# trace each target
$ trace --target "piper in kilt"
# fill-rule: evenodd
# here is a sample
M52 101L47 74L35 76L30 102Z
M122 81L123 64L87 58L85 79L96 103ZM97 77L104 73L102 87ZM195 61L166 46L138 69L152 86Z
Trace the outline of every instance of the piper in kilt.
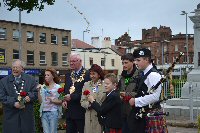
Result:
M98 118L99 116L99 121L104 127L104 133L122 133L121 129L122 127L121 107L121 100L119 94L116 90L117 82L118 82L117 78L115 74L110 73L105 76L104 82L106 94L106 98L105 99L102 103L101 105L95 101L94 97L91 95L88 96L88 100L91 104L91 106L97 113Z
M159 103L162 88L160 84L154 91L150 93L148 92L151 87L156 85L160 80L161 76L156 68L154 68L152 63L151 60L151 52L149 49L143 48L135 50L133 54L135 58L135 63L138 69L142 72L140 77L137 83L136 90L136 94L135 98L131 98L128 103L133 107L130 114L128 122L130 129L131 133L166 133L168 132L166 124L165 116L161 110L160 101ZM148 106L152 104L152 107ZM146 114L151 114L149 115Z

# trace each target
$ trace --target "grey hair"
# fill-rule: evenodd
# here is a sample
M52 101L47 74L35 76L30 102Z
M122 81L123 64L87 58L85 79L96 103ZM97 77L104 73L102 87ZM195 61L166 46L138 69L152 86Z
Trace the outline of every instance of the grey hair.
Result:
M12 65L13 66L15 62L20 62L20 63L23 69L24 68L26 67L26 63L23 61L19 59L15 59L17 60L13 60Z
M82 59L79 53L72 53L71 52L70 57L74 56L78 59L82 60Z

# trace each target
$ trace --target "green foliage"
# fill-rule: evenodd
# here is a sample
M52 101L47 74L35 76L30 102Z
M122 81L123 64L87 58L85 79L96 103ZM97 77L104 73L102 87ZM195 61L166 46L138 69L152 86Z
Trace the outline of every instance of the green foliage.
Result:
M35 119L36 133L42 133L42 129L40 115L40 111L39 113L40 106L39 101L36 101L34 104L34 111Z
M44 9L44 4L51 5L53 5L55 1L56 0L3 0L4 3L7 7L8 5L8 10L10 11L14 9L15 8L17 8L21 10L22 11L24 10L28 12L26 13L29 13L35 9L37 10L38 9L40 11Z
M200 133L200 116L199 114L197 121L198 133Z

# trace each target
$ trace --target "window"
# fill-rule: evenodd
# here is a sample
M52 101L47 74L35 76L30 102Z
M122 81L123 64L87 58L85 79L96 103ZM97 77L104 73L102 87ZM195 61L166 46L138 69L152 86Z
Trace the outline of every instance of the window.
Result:
M195 55L191 54L190 55L190 63L194 63L193 60L193 56Z
M27 42L34 42L34 32L29 31L28 30L26 34L27 36Z
M178 44L175 44L175 51L178 51Z
M90 66L94 65L93 64L93 58L91 57L89 57Z
M6 62L5 59L5 49L1 49L0 47L0 63L5 63Z
M46 33L40 33L40 43L46 43Z
M34 65L34 51L27 51L27 64L30 65Z
M165 64L169 63L168 62L168 56L165 56L164 61Z
M164 49L164 53L168 52L167 51L167 46L165 44Z
M183 63L187 63L187 56L185 54L184 58Z
M58 64L58 54L56 52L52 52L51 54L52 60L52 66L57 66Z
M57 44L57 36L53 34L51 34L51 44Z
M101 66L105 66L105 58L101 58Z
M115 60L113 59L111 59L111 65L114 66L115 66Z
M68 53L63 53L62 56L62 65L67 65L67 59Z
M0 28L0 39L6 39L6 29L4 28Z
M18 41L19 39L19 31L14 29L13 32L13 39L14 41Z
M13 50L13 59L19 59L19 51L14 49Z
M46 61L45 52L40 51L40 64L46 64Z
M64 36L63 38L62 36L62 45L68 45L68 36Z

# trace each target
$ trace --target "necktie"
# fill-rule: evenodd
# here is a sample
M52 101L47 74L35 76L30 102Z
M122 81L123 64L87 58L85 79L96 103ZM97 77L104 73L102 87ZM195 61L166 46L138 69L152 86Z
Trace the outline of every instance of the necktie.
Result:
M16 76L15 81L18 85L20 83L20 79L21 78L17 77Z
M140 73L141 77L144 77L144 72L143 71Z

